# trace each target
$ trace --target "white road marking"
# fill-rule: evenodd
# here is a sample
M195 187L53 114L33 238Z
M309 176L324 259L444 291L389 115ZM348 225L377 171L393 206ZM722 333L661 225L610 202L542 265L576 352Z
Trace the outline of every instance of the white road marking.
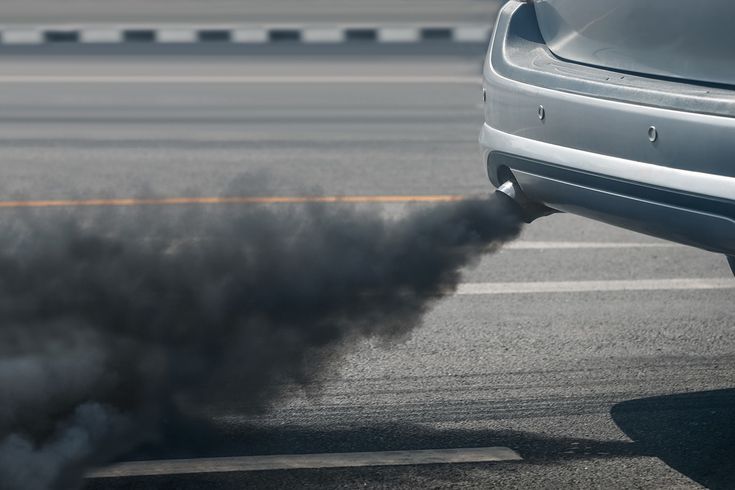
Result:
M651 279L629 280L585 281L516 282L480 283L468 283L460 284L455 294L460 295L494 295L540 293L606 292L617 291L646 291L669 290L700 290L735 289L735 278L711 278L705 279L691 278L689 279Z
M353 467L410 465L515 461L523 460L519 454L507 447L488 447L486 448L471 448L424 450L345 453L307 454L193 459L131 462L119 463L87 473L87 478L103 478L228 472Z
M43 41L43 33L36 29L13 29L5 30L0 33L0 38L3 44L14 44L12 45L21 44L19 45L28 44L41 44Z
M385 43L411 43L418 42L420 38L419 28L401 28L397 27L393 28L387 27L388 28L383 28L378 31L378 41Z
M674 243L662 242L578 242L553 241L518 241L511 242L503 246L503 249L516 250L554 250L577 249L614 249L637 248L682 248L685 246Z
M81 43L119 43L123 41L123 32L119 29L110 29L99 28L95 29L87 29L81 30L79 34Z
M52 84L62 83L81 84L195 84L203 83L218 84L420 84L424 83L437 84L466 84L479 85L481 81L480 77L470 76L365 76L251 76L205 76L129 75L119 76L51 75L0 75L0 83L6 84L17 83Z
M343 29L333 28L307 28L302 31L302 38L304 43L341 43L345 41L345 35Z
M263 28L239 28L231 31L231 41L234 43L266 43L268 40L268 32Z
M456 28L453 32L453 39L457 42L489 42L492 28L480 26L463 26Z
M173 43L195 43L208 41L201 38L200 34L207 31L225 31L229 33L228 40L237 44L276 42L284 39L272 34L285 30L296 34L289 42L322 43L342 43L354 40L370 41L374 40L385 43L406 43L433 42L437 41L487 43L492 29L486 24L436 25L422 25L418 24L400 25L392 23L382 26L358 24L332 25L319 24L307 26L293 25L216 25L166 24L155 26L149 24L139 25L112 25L104 23L86 26L61 24L41 26L8 25L0 27L0 43L11 44L52 44L58 42L105 43L126 43L135 41L126 37L124 33L141 30L153 33L153 39L145 41L164 44ZM46 34L60 31L73 33L76 40L60 39ZM350 29L358 29L370 33L365 36L352 37L347 34Z
M162 43L192 43L197 41L197 32L193 29L174 28L170 29L162 29L155 32L157 42Z

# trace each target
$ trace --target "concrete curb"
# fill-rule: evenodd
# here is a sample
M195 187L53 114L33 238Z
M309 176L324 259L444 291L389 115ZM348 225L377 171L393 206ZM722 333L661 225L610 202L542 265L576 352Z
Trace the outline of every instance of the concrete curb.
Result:
M229 26L204 26L170 25L156 27L146 26L87 26L83 27L63 26L32 27L26 26L0 26L0 45L90 44L200 44L204 43L255 44L287 43L300 44L381 43L410 43L433 42L468 43L485 43L489 41L491 26L479 24L465 24L448 26L426 25L392 26Z

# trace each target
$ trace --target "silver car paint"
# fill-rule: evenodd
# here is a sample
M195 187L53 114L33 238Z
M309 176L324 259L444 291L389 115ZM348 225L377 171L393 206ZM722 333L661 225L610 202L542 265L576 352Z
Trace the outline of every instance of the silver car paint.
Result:
M534 78L528 78L522 83L512 77L517 76L511 69L518 48L511 46L514 34L508 27L511 17L521 15L520 9L528 9L522 2L510 1L501 11L484 70L484 80L487 97L485 109L486 126L510 135L519 137L528 142L528 146L516 145L520 152L533 147L532 142L543 142L561 148L577 149L585 152L584 158L574 158L566 163L577 169L634 180L661 187L730 199L735 199L735 118L680 111L579 94L565 88L564 84L570 83L565 77L553 87L532 83ZM651 126L657 127L658 137L655 142L649 141L648 130ZM558 154L548 147L545 156L557 160ZM538 118L538 106L545 108L544 120ZM530 69L537 69L538 59ZM669 88L665 81L660 85ZM519 33L524 38L528 33Z
M560 57L574 61L640 73L726 84L735 84L735 0L534 0L540 29L551 51Z
M555 69L561 75L549 83L550 78L536 76L545 64L541 57L532 57L529 65L513 64L523 62L526 46L514 42L513 35L526 42L534 36L531 31L512 33L512 21L534 16L531 7L521 2L511 1L501 11L485 66L484 87L487 92L486 119L480 137L492 182L498 185L498 177L491 172L492 154L513 155L562 168L678 192L735 202L735 118L661 108L582 94L569 89L576 81L566 77L570 72L577 76L578 71ZM575 213L639 231L725 253L735 253L735 216L713 214L613 193L604 188L586 188L572 183L555 180L513 167L511 162L510 168L529 197L557 209ZM659 136L654 143L648 139L649 126L656 126ZM517 25L538 29L535 18ZM538 106L544 106L544 118L538 116Z
M686 209L622 195L600 189L589 188L549 178L515 168L511 165L511 170L526 195L533 200L558 210L580 215L657 237L664 238L722 253L735 255L735 221L728 217ZM705 195L715 189L717 194L731 194L735 185L735 179L724 180L718 177L700 173L666 169L638 162L624 160L584 151L557 146L503 133L485 124L482 129L480 140L484 150L485 160L492 159L491 152L500 152L563 167L629 180L633 176L642 176L637 181L647 183L666 182L673 188L685 188L688 192L700 190ZM495 184L500 182L493 176Z

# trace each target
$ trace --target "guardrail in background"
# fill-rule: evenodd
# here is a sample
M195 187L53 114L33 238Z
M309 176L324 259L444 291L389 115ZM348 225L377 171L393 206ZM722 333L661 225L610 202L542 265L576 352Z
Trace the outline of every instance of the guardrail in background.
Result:
M492 28L488 25L416 26L368 26L266 27L241 26L235 27L200 26L168 26L163 27L121 27L91 26L82 28L51 26L47 27L7 26L0 28L0 44L7 45L151 43L163 44L221 43L244 44L289 43L330 44L353 42L373 43L408 43L429 42L488 43Z

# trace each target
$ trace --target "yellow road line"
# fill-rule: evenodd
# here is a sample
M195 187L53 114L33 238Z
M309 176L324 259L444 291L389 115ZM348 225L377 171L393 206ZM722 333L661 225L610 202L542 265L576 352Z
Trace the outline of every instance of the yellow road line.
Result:
M184 197L139 199L135 198L89 199L61 200L30 200L0 201L0 208L34 208L57 207L91 207L114 206L153 206L199 204L292 204L315 203L427 203L452 202L464 200L468 196L454 195L346 195L342 196L247 196L225 197Z
M261 76L235 75L217 76L177 75L173 76L159 75L124 75L116 76L94 75L0 75L0 84L28 83L39 84L54 84L58 83L79 84L255 84L420 84L424 83L433 84L457 84L476 85L481 83L482 79L478 76L406 75L373 76L368 75L286 76Z

